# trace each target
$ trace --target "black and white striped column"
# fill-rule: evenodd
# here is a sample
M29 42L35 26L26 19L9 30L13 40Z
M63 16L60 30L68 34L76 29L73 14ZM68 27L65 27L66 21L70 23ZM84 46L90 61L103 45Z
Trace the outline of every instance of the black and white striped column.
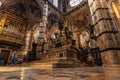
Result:
M118 29L116 29L116 26L113 20L109 11L109 8L108 8L106 0L88 0L89 5L91 14L92 15L92 19L95 29L95 36L97 36L97 43L101 51L101 55L104 65L109 65L120 64L120 55L119 57L120 53L120 35L118 31Z
M39 25L39 34L40 34L37 41L38 45L37 48L37 52L40 53L42 48L42 44L45 43L46 39L46 29L47 21L48 7L48 2L46 0L44 4L43 14L43 18ZM43 47L46 48L46 45Z

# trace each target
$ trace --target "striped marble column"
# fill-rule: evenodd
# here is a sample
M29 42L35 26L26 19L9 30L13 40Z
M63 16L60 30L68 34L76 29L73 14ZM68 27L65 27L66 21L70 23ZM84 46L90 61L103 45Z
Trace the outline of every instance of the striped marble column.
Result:
M28 50L29 52L29 48L30 44L29 46L30 42L31 34L31 30L27 30L26 32L25 39L25 48L23 54L26 55L27 55Z
M34 35L33 30L31 30L30 36L29 47L29 51L32 51L32 46Z
M37 49L38 54L40 54L42 47L42 45L46 39L46 27L47 21L48 7L48 2L46 0L44 4L43 14L43 18L39 25L39 34L40 34L37 41L38 44ZM45 45L44 49L46 47Z
M42 44L44 40L45 30L45 29L42 22L41 22L39 26L39 35L37 41L37 45L38 43L37 48L37 53L40 54L42 48Z
M99 47L101 51L101 54L102 60L104 64L105 65L109 65L120 64L120 56L119 58L120 52L120 34L118 33L118 29L116 29L116 26L111 16L111 13L109 12L109 8L108 8L106 0L88 0L89 5L92 18L93 24L94 24L95 32L95 36L97 36L97 42Z

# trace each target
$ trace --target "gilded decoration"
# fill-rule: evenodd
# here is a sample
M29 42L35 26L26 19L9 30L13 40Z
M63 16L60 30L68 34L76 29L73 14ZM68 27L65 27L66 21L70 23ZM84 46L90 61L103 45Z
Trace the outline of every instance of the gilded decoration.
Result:
M23 18L20 17L15 15L16 14L12 14L8 12L7 12L3 14L3 16L0 15L0 20L1 18L0 23L0 27L1 25L0 30L1 33L0 34L0 37L1 35L0 40L5 41L14 42L12 43L22 44L25 36L24 37L26 27L26 23L25 23Z

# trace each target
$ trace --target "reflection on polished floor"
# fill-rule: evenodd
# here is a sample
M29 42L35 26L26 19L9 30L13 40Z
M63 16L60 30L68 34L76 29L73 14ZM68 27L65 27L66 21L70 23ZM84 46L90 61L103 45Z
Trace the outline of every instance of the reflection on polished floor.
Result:
M113 67L89 67L73 68L62 68L46 69L42 69L30 67L0 67L0 80L120 80L120 68L118 65L117 67L115 66Z

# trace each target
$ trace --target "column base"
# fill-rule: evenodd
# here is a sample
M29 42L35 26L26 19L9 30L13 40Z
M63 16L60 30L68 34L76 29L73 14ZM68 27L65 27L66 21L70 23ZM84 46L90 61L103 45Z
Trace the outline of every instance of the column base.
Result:
M101 56L103 64L103 66L109 66L120 65L120 59L118 55L119 53L117 52L120 52L116 50L112 51L114 50L111 50L103 52L102 51Z
M37 51L37 54L36 59L39 60L41 59L41 52L39 51Z
M120 67L120 64L119 64L107 65L104 64L102 67Z

